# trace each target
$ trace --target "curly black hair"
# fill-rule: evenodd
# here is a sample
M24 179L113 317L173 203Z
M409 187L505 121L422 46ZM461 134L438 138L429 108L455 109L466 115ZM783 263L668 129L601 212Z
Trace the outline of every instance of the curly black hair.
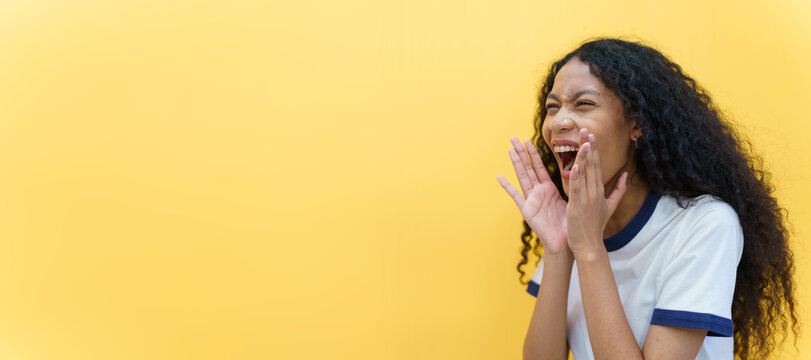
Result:
M560 172L552 151L542 138L541 129L547 113L546 98L552 89L557 72L570 60L575 57L588 64L590 72L619 97L624 105L624 117L635 120L645 136L638 137L637 170L657 193L675 197L682 208L692 205L683 203L680 199L709 194L730 204L738 215L743 231L745 244L738 268L732 308L734 327L734 352L738 359L765 358L778 344L774 335L781 335L780 344L785 340L789 325L795 336L795 346L798 333L797 308L794 295L793 256L788 244L787 211L780 207L774 196L771 175L763 168L763 159L752 151L752 144L732 126L732 121L713 102L708 92L677 65L660 52L638 41L601 37L587 40L574 50L552 64L545 81L538 90L539 103L534 121L535 133L532 140L537 147L550 176L563 198L567 199L562 186ZM521 260L517 266L522 284L526 284L522 267L527 263L529 250L540 257L543 246L527 222L523 221Z

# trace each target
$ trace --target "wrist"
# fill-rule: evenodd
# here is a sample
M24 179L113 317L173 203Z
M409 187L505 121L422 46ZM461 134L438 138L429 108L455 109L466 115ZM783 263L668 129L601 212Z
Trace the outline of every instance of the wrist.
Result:
M570 235L570 249L576 261L578 262L591 260L596 258L603 254L607 254L604 242L601 236L581 234Z
M574 259L580 264L584 264L593 263L607 257L607 251L603 244L599 244L602 246L596 247L592 247L581 249L573 253Z
M566 249L561 251L555 252L545 251L542 256L544 263L549 264L559 263L564 264L569 264L573 263L574 259L574 255L570 249Z

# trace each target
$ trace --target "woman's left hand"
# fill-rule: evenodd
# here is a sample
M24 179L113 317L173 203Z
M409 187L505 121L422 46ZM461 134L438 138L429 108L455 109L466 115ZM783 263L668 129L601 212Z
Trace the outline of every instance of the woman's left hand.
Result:
M584 128L579 133L581 145L577 155L568 180L568 202L566 211L569 246L576 259L579 255L592 254L598 251L605 251L605 246L603 242L603 235L606 224L613 213L626 190L626 180L628 175L625 171L618 181L616 189L606 199L604 195L605 190L602 178L599 157L596 144L596 137Z

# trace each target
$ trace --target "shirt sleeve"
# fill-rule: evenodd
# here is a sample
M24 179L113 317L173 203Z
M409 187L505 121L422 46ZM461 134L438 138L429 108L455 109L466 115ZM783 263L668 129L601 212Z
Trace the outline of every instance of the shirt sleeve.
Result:
M542 278L543 264L543 258L541 258L536 270L532 278L528 284L526 291L533 296L537 297L539 290L540 283Z
M743 233L737 215L732 207L720 201L698 217L693 222L678 238L678 243L674 245L673 253L668 264L664 266L657 285L657 298L650 324L682 327L708 330L708 336L732 337L733 333L733 323L731 319L731 308L735 285L737 268L743 249Z

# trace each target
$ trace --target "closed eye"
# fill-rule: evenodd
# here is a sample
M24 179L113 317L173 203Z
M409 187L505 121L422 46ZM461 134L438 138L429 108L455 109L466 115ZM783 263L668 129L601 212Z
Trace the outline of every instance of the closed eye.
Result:
M585 102L580 102L576 105L578 106L583 105L588 105L592 106L594 105L593 103ZM558 106L554 104L549 104L545 107L547 107L547 109L556 108L558 108Z

